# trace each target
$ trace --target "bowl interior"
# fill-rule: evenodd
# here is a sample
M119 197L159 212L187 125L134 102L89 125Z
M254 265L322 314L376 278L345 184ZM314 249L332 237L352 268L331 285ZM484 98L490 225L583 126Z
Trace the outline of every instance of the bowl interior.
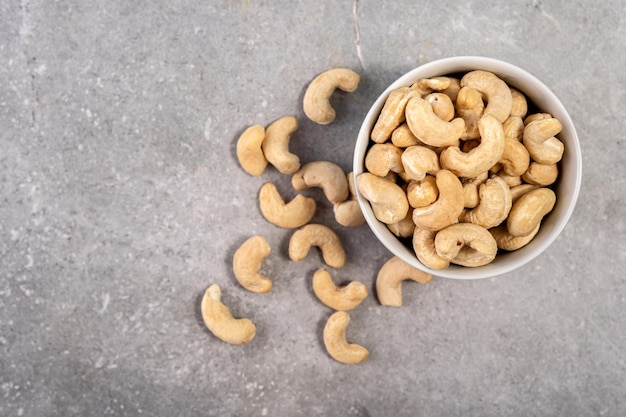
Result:
M463 279L475 279L491 277L507 273L529 262L540 254L557 238L572 214L580 189L582 165L580 146L572 120L563 105L550 89L531 74L511 64L491 58L468 56L446 58L425 64L403 75L388 87L378 98L366 116L359 132L354 153L353 169L355 177L364 171L364 157L370 145L369 136L387 97L391 91L399 87L411 85L419 79L465 72L480 69L495 73L512 87L520 91L542 112L548 112L561 121L563 129L558 136L565 146L565 151L561 161L559 177L554 187L557 197L557 202L552 212L544 218L539 232L529 244L515 251L500 253L492 263L474 268L451 265L443 270L433 270L423 265L416 257L412 249L400 240L382 223L376 219L368 202L357 192L357 198L369 226L380 241L395 255L416 268L440 277Z

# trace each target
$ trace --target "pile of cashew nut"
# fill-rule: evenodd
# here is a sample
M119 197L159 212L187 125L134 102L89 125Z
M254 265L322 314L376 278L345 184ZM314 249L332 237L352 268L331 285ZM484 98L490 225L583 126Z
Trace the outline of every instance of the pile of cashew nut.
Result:
M360 364L370 356L366 347L346 341L346 331L350 318L348 311L353 310L369 295L368 287L362 282L354 279L345 285L337 285L330 270L344 267L347 256L338 234L330 226L311 222L319 206L314 198L301 194L286 202L274 183L267 181L260 187L258 198L261 215L272 225L285 229L295 229L290 237L287 257L295 263L306 258L314 247L318 249L324 264L313 273L312 290L318 300L333 311L323 329L323 340L329 356L342 364ZM249 126L237 140L237 158L242 168L251 176L260 176L270 164L280 173L290 175L293 189L298 192L316 187L321 189L326 199L332 204L335 220L340 227L355 227L364 224L365 220L355 196L356 181L352 173L346 173L335 163L328 161L316 161L301 165L299 157L289 151L290 137L299 129L296 117L286 116L275 121L266 128L260 125ZM356 91L360 76L349 69L339 68L326 71L315 78L307 88L303 102L304 113L310 120L323 125L331 123L337 114L328 101L336 88L349 92ZM249 319L232 317L229 308L221 302L221 288L214 283L206 291L201 303L202 316L207 328L219 339L232 344L246 344L253 340L257 328ZM232 262L233 273L240 286L250 292L261 294L269 292L273 286L272 279L261 273L264 261L272 251L267 239L259 234L248 238L235 251ZM381 268L376 279L376 294L382 306L402 306L401 284L409 279L426 285L433 277L410 266L393 256ZM376 176L372 187L376 188L375 181L386 181ZM390 167L398 171L401 164Z
M528 244L539 231L542 220L555 207L556 195L551 187L557 179L564 146L556 136L563 129L559 120L546 113L527 114L530 106L525 96L493 73L481 70L466 72L461 78L439 77L419 80L412 85L391 91L370 134L371 143L364 160L365 170L356 180L358 192L370 203L374 216L399 238L406 239L421 263L434 270L445 269L451 264L477 268L492 262L501 251L514 251Z

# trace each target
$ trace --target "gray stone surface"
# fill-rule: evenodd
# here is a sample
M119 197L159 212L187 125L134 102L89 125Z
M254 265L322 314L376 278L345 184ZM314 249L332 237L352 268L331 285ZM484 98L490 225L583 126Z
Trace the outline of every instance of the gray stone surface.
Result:
M0 416L144 415L149 416L565 416L626 416L626 278L624 110L626 106L626 29L624 0L593 2L551 1L417 2L339 1L78 1L0 0L0 391ZM260 184L274 180L285 195L294 196L288 178L272 168L256 179L246 175L235 160L237 136L250 124L266 125L283 115L295 115L301 124L290 145L304 162L327 158L349 171L355 137L368 107L390 82L413 67L439 58L458 55L485 55L516 63L539 77L563 100L577 127L584 157L584 176L579 202L570 223L552 246L534 262L504 277L469 282L435 278L429 285L405 285L403 308L383 308L371 295L353 312L347 338L369 348L370 358L359 366L343 366L326 355L320 332L331 311L316 300L310 288L312 273L323 262L316 253L297 264L288 260L286 249L291 232L267 224L256 205ZM337 226L319 190L310 191L320 206L314 220L333 226L344 241L349 258L345 268L334 273L337 280L360 279L372 288L377 269L390 256L365 225L353 230ZM330 126L317 126L305 118L301 106L304 87L318 72L337 66L353 68L363 76L358 91L334 96L339 118ZM219 283L235 315L251 317L259 330L251 345L231 347L205 330L199 311L199 298L210 283ZM266 295L251 294L237 285L229 266L236 247L252 234L264 234L274 249L262 270L274 279L274 289Z

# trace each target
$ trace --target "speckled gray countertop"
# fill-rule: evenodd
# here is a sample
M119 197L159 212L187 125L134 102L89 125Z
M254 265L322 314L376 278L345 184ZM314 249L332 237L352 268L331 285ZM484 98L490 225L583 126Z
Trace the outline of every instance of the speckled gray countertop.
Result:
M0 2L0 413L4 416L351 416L625 416L626 410L625 147L626 26L623 0L594 3L563 1L458 2L298 1L119 1L100 2L23 0ZM323 262L316 253L297 264L286 257L290 231L267 224L257 207L258 190L265 181L274 181L285 195L294 195L288 177L269 167L261 177L249 177L236 162L235 147L238 136L249 124L267 125L285 114L296 116L301 125L289 144L303 162L326 159L350 171L355 138L367 109L390 82L420 64L455 55L484 55L514 63L537 76L555 92L573 117L581 142L584 173L578 206L562 234L537 260L506 276L472 282L435 278L428 285L405 284L403 308L385 308L371 295L352 314L347 338L369 348L370 358L359 366L337 364L324 350L320 331L331 312L311 292L311 275ZM367 227L344 228L334 224L332 209L318 189L308 192L320 202L314 221L332 225L344 242L349 261L335 276L338 281L360 279L372 289L377 270L390 256ZM322 127L307 120L301 108L304 89L316 74L333 67L348 67L362 74L357 92L336 95L337 121ZM198 302L210 283L219 283L234 314L249 317L258 325L256 338L246 346L231 346L215 338L203 325ZM275 283L268 295L251 294L237 285L230 265L236 247L254 233L265 235L273 249L262 269Z

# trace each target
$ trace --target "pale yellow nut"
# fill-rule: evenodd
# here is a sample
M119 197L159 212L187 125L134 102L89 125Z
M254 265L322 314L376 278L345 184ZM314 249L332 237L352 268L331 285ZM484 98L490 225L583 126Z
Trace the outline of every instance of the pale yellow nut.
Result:
M511 187L512 198L512 202L514 203L523 195L540 187L539 185L527 184L519 184L519 185Z
M350 321L350 315L344 311L337 311L329 317L323 331L323 338L326 349L329 355L335 360L341 363L348 364L358 364L363 362L368 358L369 354L368 350L362 346L357 344L347 342L345 336L347 327Z
M455 106L458 116L462 118L465 122L465 129L461 136L461 140L471 140L480 138L480 133L478 127L478 120L482 117L485 106L481 94L475 89L468 87L464 87L459 90L455 104Z
M490 72L482 70L475 70L467 73L461 78L461 87L470 87L480 92L487 104L484 110L485 115L489 114L493 116L501 123L505 121L510 115L513 104L513 100L510 88L504 81L494 74Z
M292 179L292 186L297 190L303 190L314 187L322 188L324 194L329 201L334 204L340 203L346 200L349 195L348 184L345 173L337 164L327 161L314 161L306 164L293 174Z
M292 234L289 243L289 256L291 260L298 262L304 259L308 254L312 247L319 247L326 265L336 268L341 268L345 265L346 255L341 241L338 235L331 229L325 225L317 224L307 224Z
M407 124L413 134L422 142L428 145L439 147L457 144L465 128L465 123L462 118L456 118L448 122L441 119L435 114L430 103L419 97L414 97L407 102L405 114Z
M381 305L398 307L402 305L402 283L407 280L412 280L422 284L426 284L432 280L432 275L419 270L406 263L399 258L394 256L384 263L377 274L376 283L376 291L377 297Z
M316 203L314 199L300 194L286 204L276 187L273 183L267 182L261 187L259 195L259 201L260 209L264 217L271 223L279 227L286 228L296 228L302 226L310 221L314 215L316 210Z
M511 139L516 141L521 142L523 138L524 123L521 117L515 116L511 116L503 122L503 128L505 136L505 139Z
M421 96L425 96L433 91L443 91L449 88L451 84L452 80L451 78L442 76L437 77L425 78L420 79L411 86L411 88L421 93Z
M498 163L502 165L502 169L507 176L520 176L528 169L530 162L530 156L528 151L524 145L515 139L504 139L505 145L503 153Z
M499 161L504 151L505 145L504 135L502 124L494 117L488 114L484 114L478 122L481 139L480 144L466 153L461 151L458 146L451 146L441 152L440 159L441 167L448 170L461 177L467 177L471 178L476 176L483 172L487 171Z
M462 181L464 200L464 208L474 208L478 206L479 200L479 191L478 193L479 186L487 180L489 175L488 172L484 172L473 178L464 178Z
M366 221L359 204L356 198L355 183L353 172L351 172L346 175L350 197L346 201L334 204L333 209L336 221L341 225L347 227L356 227L362 225Z
M406 217L398 222L386 225L389 230L395 235L401 238L406 238L412 236L415 228L415 225L412 219L412 215L409 210Z
M291 174L297 171L300 166L300 161L298 156L289 152L289 144L292 134L298 130L298 123L296 118L291 116L286 116L275 121L268 126L265 133L265 138L262 145L263 152L268 161L280 172L284 174Z
M527 100L523 93L513 88L510 88L512 99L512 106L510 114L513 117L518 117L522 119L526 116L528 109L528 105Z
M268 162L262 151L262 144L265 138L265 129L259 125L254 125L249 127L242 133L237 142L236 154L239 162L242 167L249 175L258 176L264 172Z
M400 173L404 170L402 159L403 150L391 143L375 143L367 152L365 158L365 169L375 175L382 177L386 176L390 171Z
M476 208L470 211L463 212L459 219L462 222L468 222L476 224L488 229L496 226L503 222L507 217L512 206L512 199L511 192L509 187L502 178L495 176L479 186L479 202Z
M401 163L407 179L419 181L424 179L427 174L436 175L440 168L439 158L436 152L424 146L417 145L406 148L401 154Z
M368 293L367 287L361 281L352 281L348 284L343 286L337 286L334 282L331 275L327 270L322 268L317 270L314 274L312 282L313 291L320 301L327 306L335 310L342 311L348 311L353 309L363 301L367 297Z
M437 232L415 227L415 228L412 240L412 246L418 260L427 267L431 269L438 270L444 269L448 267L450 263L450 261L439 256L435 250L434 239Z
M394 129L391 136L391 140L392 144L399 148L406 148L410 146L419 145L425 145L416 138L410 130L406 123L403 123L395 129Z
M522 184L522 177L519 175L509 175L505 174L502 170L502 172L498 172L495 176L496 176L500 178L511 188Z
M376 143L384 143L389 139L393 131L405 121L405 111L407 103L412 97L419 96L419 93L407 87L401 87L390 92L374 126L370 134L370 138Z
M448 122L454 118L455 114L455 107L450 97L443 93L432 93L423 98L431 105L434 113L441 119Z
M408 183L406 192L408 201L411 207L415 208L428 206L437 200L439 193L436 184L436 178L428 174L422 181L411 181Z
M562 130L562 125L558 119L554 118L544 119L536 120L526 125L523 132L523 144L527 149L532 159L536 162L546 165L557 163L561 160L564 150L564 144L554 136Z
M234 318L227 307L221 301L221 288L216 284L212 284L205 292L201 302L201 311L204 323L213 334L220 339L228 343L235 344L245 344L250 342L254 337L256 333L256 327L248 318Z
M549 113L534 113L525 117L523 122L525 126L537 120L549 119L553 118L551 114Z
M461 87L460 83L460 79L451 77L446 77L449 81L450 82L448 87L440 91L443 93L449 96L453 103L456 102L458 95L459 90L460 91Z
M485 265L493 261L497 253L497 245L493 237L488 230L481 226L470 223L459 223L448 226L436 233L435 240L435 249L438 255L452 263L468 267L475 267Z
M271 248L266 239L262 236L257 235L249 238L236 250L233 259L233 272L239 284L247 290L256 293L266 293L270 291L272 287L272 281L265 276L259 273L264 259L271 253Z
M514 236L528 236L537 226L548 213L552 211L556 202L556 196L554 192L547 188L540 188L523 194L513 205L507 219L507 227L510 234Z
M523 247L532 241L540 229L540 224L538 224L530 234L526 236L514 236L509 233L506 224L496 227L489 230L496 242L499 249L510 251L514 251Z
M396 184L384 178L379 177L367 172L363 172L357 178L357 187L359 192L370 204L375 217L380 221L387 224L395 223L405 218L409 209L408 201L404 190Z
M522 174L522 179L527 183L535 185L544 186L550 185L557 181L559 173L558 165L556 163L550 164L541 164L537 162L531 162L526 172Z
M436 184L439 194L437 200L428 206L413 209L412 217L414 222L418 227L433 231L439 230L457 221L459 216L463 210L464 202L463 187L458 177L449 171L445 170L440 170L436 176Z
M303 100L303 110L309 119L319 124L324 125L333 122L336 116L336 112L330 103L330 98L337 88L346 92L354 92L358 87L360 80L359 74L349 69L343 68L336 68L324 72L315 77L306 90Z

